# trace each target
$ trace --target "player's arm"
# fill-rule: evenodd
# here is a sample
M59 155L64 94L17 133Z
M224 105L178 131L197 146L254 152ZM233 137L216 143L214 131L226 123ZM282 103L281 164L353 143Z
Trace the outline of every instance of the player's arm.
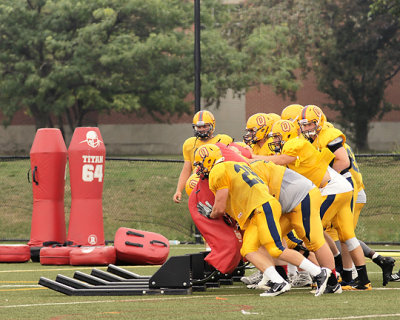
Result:
M253 155L253 159L255 160L259 160L270 161L278 165L287 165L296 161L296 157L284 154L280 154L280 155L267 156L257 155Z
M192 166L190 161L185 160L179 177L177 186L175 194L173 196L173 201L177 203L180 203L182 199L182 190L184 189L186 182L187 181L191 174Z
M347 152L343 145L343 140L340 136L332 141L327 146L330 150L335 156L334 162L332 166L333 169L340 173L345 169L349 169L351 165L349 157Z
M229 191L227 188L223 188L225 189L220 189L216 191L215 197L215 201L210 216L210 218L215 219L225 214L227 199L228 199Z

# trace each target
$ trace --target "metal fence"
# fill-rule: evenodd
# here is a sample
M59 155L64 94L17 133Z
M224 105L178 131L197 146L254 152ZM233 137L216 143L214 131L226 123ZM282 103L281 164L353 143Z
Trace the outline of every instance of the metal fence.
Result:
M182 242L195 242L194 227L187 206L187 196L180 205L171 201L182 166L182 161L174 160L127 158L117 158L107 157L106 161L103 194L103 208L104 230L106 240L113 241L115 233L120 226L161 233L169 239L176 239ZM391 243L400 243L400 154L365 154L356 156L363 177L367 195L367 203L361 213L356 232L358 237L366 242ZM30 228L32 212L32 185L28 180L30 164L29 157L0 157L0 241L27 241L30 237ZM71 199L68 170L67 168L65 188L65 218L68 232L68 224Z

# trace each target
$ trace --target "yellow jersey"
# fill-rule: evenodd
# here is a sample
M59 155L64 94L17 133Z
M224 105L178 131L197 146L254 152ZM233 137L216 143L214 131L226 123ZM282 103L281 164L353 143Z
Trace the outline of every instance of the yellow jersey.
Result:
M327 148L323 148L321 152L315 149L311 143L308 140L297 137L286 142L283 146L281 154L285 154L296 158L296 161L286 165L291 169L306 177L319 187L331 161L335 158L334 154Z
M312 144L317 150L321 151L322 149L327 147L329 143L338 138L342 138L343 142L342 141L343 146L346 141L346 138L344 134L339 129L331 127L323 127Z
M192 165L192 172L194 169L193 163L194 161L194 154L197 149L201 146L207 144L215 144L219 142L223 143L223 144L227 145L233 142L233 140L230 136L223 134L219 134L208 140L202 140L198 138L194 137L191 137L187 139L184 143L182 148L183 150L183 157L185 161L189 161Z
M254 154L257 155L268 156L276 154L270 150L268 144L271 142L273 142L273 138L268 138L261 148L260 146L259 148L258 144L254 144L251 146Z
M344 146L350 159L351 159L351 166L349 170L351 174L356 185L354 189L357 190L364 189L365 187L363 183L362 175L360 171L353 152L351 147L346 143L345 142Z
M274 164L273 162L267 161L258 160L250 164L251 169L267 184L269 189L269 193L277 199L279 200L280 193L282 182L286 167Z
M229 190L226 206L226 212L237 221L242 230L247 229L247 221L253 210L274 198L269 194L269 190L267 186L247 164L229 161L216 164L209 173L209 186L211 191L215 194L218 190L225 189Z

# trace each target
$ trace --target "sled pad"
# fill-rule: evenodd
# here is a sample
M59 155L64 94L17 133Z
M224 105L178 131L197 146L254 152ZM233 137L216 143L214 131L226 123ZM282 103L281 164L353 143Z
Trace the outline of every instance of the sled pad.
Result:
M27 245L13 244L9 244L11 245L0 245L0 262L6 262L13 263L26 262L30 260L31 255L30 251L30 247Z
M121 227L117 231L115 235L114 244L116 251L117 261L123 263L127 263L135 265L162 265L167 259L169 252L169 242L167 238L157 233Z

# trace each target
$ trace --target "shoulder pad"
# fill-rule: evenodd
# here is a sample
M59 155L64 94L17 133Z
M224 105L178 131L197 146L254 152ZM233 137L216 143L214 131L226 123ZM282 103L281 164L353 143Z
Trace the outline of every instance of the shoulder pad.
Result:
M340 143L341 144L343 143L343 139L342 137L338 137L336 138L330 142L329 141L328 146L332 146Z

